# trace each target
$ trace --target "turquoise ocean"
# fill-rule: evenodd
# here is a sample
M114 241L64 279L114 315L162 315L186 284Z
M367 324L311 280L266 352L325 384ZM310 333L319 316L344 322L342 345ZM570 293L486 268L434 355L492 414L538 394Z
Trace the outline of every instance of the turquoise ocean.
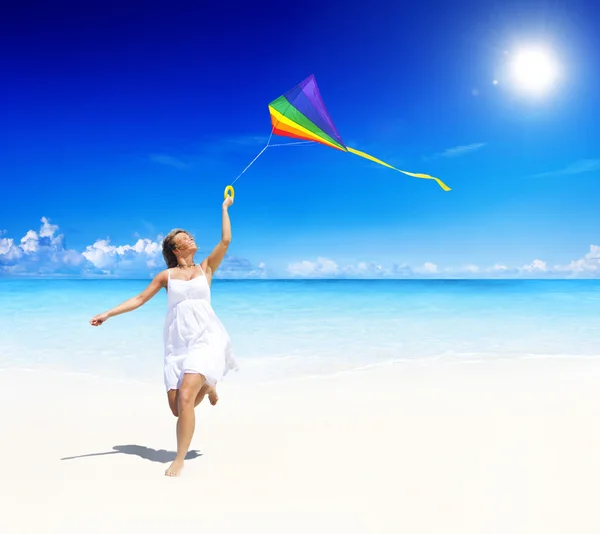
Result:
M231 336L240 369L226 379L259 382L331 374L375 366L437 360L460 362L504 358L600 357L600 280L213 280L212 305ZM138 310L112 318L97 329L89 325L89 318L141 292L149 280L67 280L18 279L0 278L0 368L49 369L63 372L86 373L162 384L162 330L167 304L164 290Z

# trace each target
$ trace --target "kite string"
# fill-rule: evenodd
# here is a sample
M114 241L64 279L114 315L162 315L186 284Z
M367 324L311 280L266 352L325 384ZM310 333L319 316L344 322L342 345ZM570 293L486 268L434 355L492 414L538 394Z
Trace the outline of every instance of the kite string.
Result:
M268 147L284 146L299 145L303 144L312 143L312 141L298 142L271 145L269 144L271 140L273 134L274 128L273 128L267 142L265 146L258 154L235 179L231 184L232 186L248 169L262 154Z
M275 144L269 145L270 147L289 146L301 145L308 144L314 144L314 141L302 141L300 142L295 142L287 143Z
M246 171L258 158L268 147L268 143L259 153L247 166L233 181L231 185L233 185Z
M274 126L272 129L266 145L265 146L258 154L246 167L235 179L231 184L232 186L246 171L262 154L269 146L270 141L273 134L274 128Z

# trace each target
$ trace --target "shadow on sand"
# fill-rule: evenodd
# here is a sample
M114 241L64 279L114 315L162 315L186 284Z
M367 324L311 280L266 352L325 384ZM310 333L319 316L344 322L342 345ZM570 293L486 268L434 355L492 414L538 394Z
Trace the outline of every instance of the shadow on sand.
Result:
M81 458L100 456L119 454L133 455L153 462L164 463L171 463L175 458L176 452L172 451L168 451L164 449L158 450L143 446L137 445L115 445L112 451L85 454L83 455L60 458L62 460L71 460ZM185 460L191 460L203 456L200 451L194 450L187 453Z

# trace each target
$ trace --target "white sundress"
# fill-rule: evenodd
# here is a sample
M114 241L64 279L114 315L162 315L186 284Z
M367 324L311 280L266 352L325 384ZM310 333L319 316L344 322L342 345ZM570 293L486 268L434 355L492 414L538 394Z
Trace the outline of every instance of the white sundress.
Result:
M232 352L230 337L211 306L211 294L209 284L201 267L202 274L190 280L171 279L169 269L167 290L168 300L168 309L164 326L164 379L166 390L179 389L185 373L200 373L205 377L209 385L214 385L231 370L237 370L238 367Z

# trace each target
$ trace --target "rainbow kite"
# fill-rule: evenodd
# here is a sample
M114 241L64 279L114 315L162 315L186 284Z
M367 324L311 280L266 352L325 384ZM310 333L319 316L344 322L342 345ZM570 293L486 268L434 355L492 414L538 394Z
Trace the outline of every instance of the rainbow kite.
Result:
M349 152L410 176L418 178L431 179L436 181L444 191L450 191L450 188L437 178L426 174L413 173L398 169L368 154L346 146L336 128L321 97L314 75L311 75L292 89L269 104L272 127L271 135L276 135L294 138L305 141L320 143L344 152ZM241 173L234 182L245 172L268 147L277 145L270 145L270 136L267 145ZM233 194L232 185L227 187L225 194L229 188Z

